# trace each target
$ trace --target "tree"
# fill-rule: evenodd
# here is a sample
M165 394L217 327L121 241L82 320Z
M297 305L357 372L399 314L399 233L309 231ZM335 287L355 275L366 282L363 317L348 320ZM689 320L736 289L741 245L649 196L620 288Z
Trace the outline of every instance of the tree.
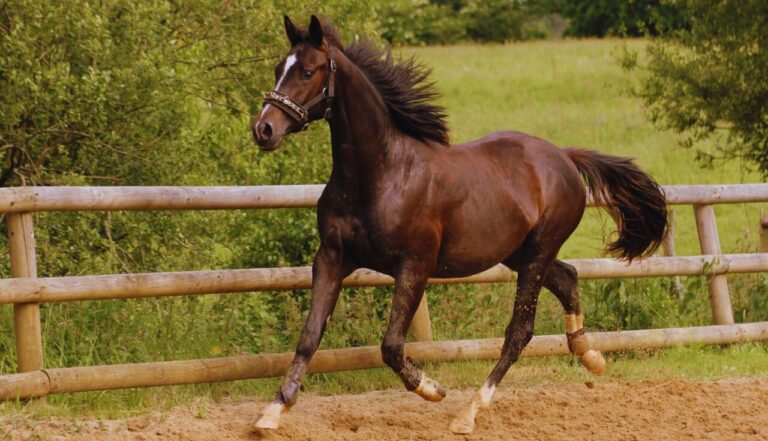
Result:
M303 2L300 8L284 9L282 2L197 0L182 2L161 0L135 1L17 0L0 4L0 186L39 185L219 185L278 183L292 179L319 182L326 176L329 154L306 159L306 153L292 148L280 155L257 155L250 139L249 120L261 106L261 93L273 86L272 67L289 47L282 28L282 13L294 13L300 21L311 13L331 14L345 30L367 33L372 29L372 8L364 2ZM73 216L43 214L38 230L42 273L47 275L168 269L201 266L241 265L243 252L223 253L233 239L232 224L201 213L179 214L92 213ZM314 149L328 148L327 134L317 129L308 134ZM274 243L253 227L254 236L237 238L245 243ZM308 218L297 231L305 231L315 223ZM0 274L7 269L7 257L0 256ZM280 172L284 163L291 162L291 175ZM249 217L253 223L266 222L267 217ZM296 247L304 251L308 241L298 241ZM292 252L304 264L308 255ZM307 143L307 135L291 143ZM188 251L194 243L200 248L196 253Z
M564 35L579 37L603 37L607 35L640 36L648 34L655 35L664 29L681 25L681 17L674 7L660 0L531 0L536 8L542 12L557 13L570 20Z
M706 165L718 159L744 158L751 162L763 176L768 177L768 80L768 2L762 0L675 0L670 3L683 14L687 22L685 27L664 32L647 47L647 60L640 64L638 55L629 53L624 58L624 64L627 69L645 68L649 73L634 92L643 99L652 120L664 127L672 129L684 135L683 145L697 149L697 156ZM715 147L706 147L705 140L711 141Z
M259 154L250 138L249 120L261 107L261 93L274 87L273 67L290 48L282 26L284 12L302 23L312 13L333 18L349 39L372 33L375 17L373 7L363 0L311 0L288 3L265 0L191 0L182 2L167 0L0 0L0 186L39 185L247 185L322 182L330 172L329 136L323 123L287 140L285 150L273 155ZM41 276L298 265L309 263L317 243L313 210L251 211L185 212L37 213L35 231ZM82 302L43 306L44 338L57 343L45 346L50 366L143 361L147 359L210 356L204 336L220 327L225 338L215 343L226 353L238 353L241 347L257 351L280 343L298 319L284 319L296 299L306 297L302 291L270 296L221 296L202 302L193 297L139 301ZM10 311L3 308L0 312L0 372L14 371ZM8 277L8 254L0 251L0 277ZM0 218L0 250L6 249L5 221ZM259 338L265 329L275 337L268 342ZM224 312L200 319L205 309ZM162 340L181 342L175 349Z

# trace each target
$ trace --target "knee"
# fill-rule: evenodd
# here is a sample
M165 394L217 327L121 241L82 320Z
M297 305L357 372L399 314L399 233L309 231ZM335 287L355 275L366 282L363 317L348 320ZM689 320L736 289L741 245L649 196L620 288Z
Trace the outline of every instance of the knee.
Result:
M381 344L381 352L384 363L391 368L398 371L403 367L403 343L401 342L386 340Z
M532 320L520 325L513 320L507 327L505 331L505 339L509 340L512 342L520 342L523 346L531 340L534 330L534 325Z
M307 333L302 335L297 346L296 355L308 361L313 355L319 345L319 342L323 331L318 332L313 332Z
M533 332L529 330L519 333L512 333L508 336L509 344L505 346L506 351L506 356L510 358L513 363L517 361L522 351L528 343L529 343L533 336Z
M522 339L522 345L521 350L530 342L533 336L534 335L532 330L527 330L523 336Z

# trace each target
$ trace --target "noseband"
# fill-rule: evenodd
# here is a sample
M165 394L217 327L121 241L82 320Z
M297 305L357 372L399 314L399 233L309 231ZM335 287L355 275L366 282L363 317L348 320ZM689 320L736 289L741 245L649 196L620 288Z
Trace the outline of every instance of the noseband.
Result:
M303 105L297 102L288 96L276 90L265 92L263 104L271 104L282 110L293 119L302 125L302 130L306 130L310 124L309 114L312 108L320 102L324 102L325 107L324 116L326 120L330 121L331 117L331 107L335 94L335 75L337 67L333 59L333 48L329 47L328 66L329 73L327 78L326 85L319 94Z

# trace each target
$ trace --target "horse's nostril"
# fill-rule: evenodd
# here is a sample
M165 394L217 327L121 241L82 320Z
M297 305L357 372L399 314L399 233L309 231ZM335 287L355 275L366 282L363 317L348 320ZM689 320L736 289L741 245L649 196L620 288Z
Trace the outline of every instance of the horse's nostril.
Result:
M262 136L265 140L269 140L272 136L272 128L270 124L266 122L264 122L263 124L262 122L261 132Z
M272 128L270 124L266 122L256 122L252 127L253 135L256 142L260 144L268 142L271 138L273 134Z

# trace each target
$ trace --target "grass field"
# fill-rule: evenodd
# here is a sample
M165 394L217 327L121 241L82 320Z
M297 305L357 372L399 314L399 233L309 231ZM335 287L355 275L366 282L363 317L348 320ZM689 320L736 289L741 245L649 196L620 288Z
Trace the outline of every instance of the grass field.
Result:
M713 170L701 170L694 161L694 152L678 147L676 135L656 128L647 121L640 103L625 92L630 81L617 65L616 57L624 44L633 49L642 49L643 41L584 40L576 41L550 41L490 46L465 46L404 49L402 54L412 53L434 69L434 77L450 116L453 139L456 143L506 128L532 133L561 146L583 146L611 154L632 156L662 184L759 182L759 176L744 171L736 162ZM582 283L590 329L689 325L709 322L705 284L699 278L687 280L688 302L684 308L669 299L666 280ZM38 416L83 414L116 417L149 410L162 410L197 397L214 400L241 394L271 396L280 380L272 379L221 384L50 396L47 404L25 407L18 403L0 404L0 414L23 412ZM756 344L722 348L682 348L665 351L614 355L607 381L676 377L707 378L767 374L768 346ZM433 288L429 294L437 338L466 338L502 335L511 304L511 287L494 285L478 287ZM372 290L355 290L343 296L323 346L332 347L347 344L376 344L380 337L387 300L375 298ZM759 204L716 207L723 250L729 253L756 249ZM313 393L330 394L400 387L398 379L386 369L311 376L306 388ZM507 382L583 382L589 377L583 369L571 365L568 357L524 360L510 371ZM606 215L592 209L563 251L562 257L601 257L605 236L615 228ZM427 366L448 387L477 386L492 368L490 362L471 362ZM148 345L187 345L201 352L179 350L183 357L221 355L220 346L230 330L228 326L209 336L176 331L177 341L153 342ZM676 207L678 254L699 254L691 207ZM553 297L544 294L537 324L537 333L562 332L562 312ZM205 314L239 314L237 295L228 303L209 310L204 302L195 305L194 330L205 331ZM153 359L151 350L115 345L117 361L132 357ZM739 279L735 285L748 287L734 293L735 301L746 295L744 310L749 310L754 295L765 297L765 291L749 294L746 289L757 279ZM292 335L276 337L276 341L291 341L291 346L275 348L290 351L302 321L298 304ZM90 362L110 361L110 355L90 355ZM256 294L250 301L271 298L271 294ZM158 306L158 320L169 320ZM90 336L79 343L94 344ZM181 300L164 299L157 304ZM739 319L755 319L750 314Z

